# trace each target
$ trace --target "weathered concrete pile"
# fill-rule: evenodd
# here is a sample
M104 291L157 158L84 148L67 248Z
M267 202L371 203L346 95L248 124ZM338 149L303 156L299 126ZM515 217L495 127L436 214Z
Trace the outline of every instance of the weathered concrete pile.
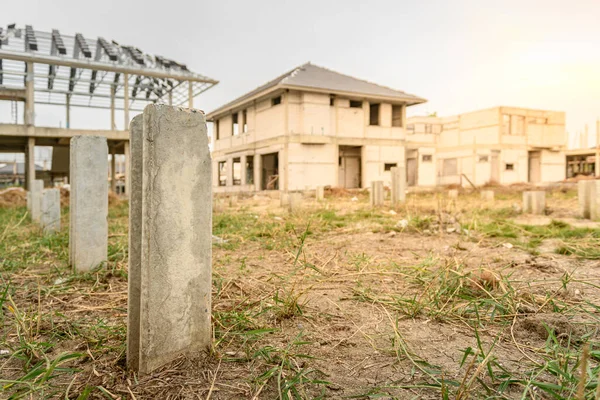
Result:
M60 193L59 189L44 189L44 184L43 180L34 180L31 186L31 190L27 194L27 207L33 222L39 224L45 234L53 233L60 230L60 211L61 207L60 200Z
M11 187L0 191L0 207L21 207L27 205L27 192L23 188L17 187Z
M482 190L480 193L481 198L482 200L490 202L490 201L494 201L494 191L492 190Z
M578 183L578 196L580 217L588 219L595 220L600 219L600 180L580 180Z
M370 206L376 207L383 206L384 202L384 187L382 181L371 181L370 202Z
M544 215L546 207L545 195L545 191L523 191L523 212L535 215Z
M106 261L108 244L108 182L106 176L108 169L108 147L106 138L97 136L76 136L71 139L70 148L70 221L69 244L69 257L70 263L76 271L89 271Z
M406 173L404 168L398 167L391 167L391 199L392 207L402 203L406 202Z
M41 208L40 223L44 233L54 233L60 231L61 206L60 199L60 190L57 188L53 188L49 189L45 189L42 194Z
M131 173L129 239L129 277L127 359L128 366L143 374L148 373L170 361L182 353L204 350L211 344L211 295L212 201L211 162L204 114L191 110L162 105L148 105L142 114L133 119L130 127Z
M325 196L324 194L325 188L324 186L317 186L316 190L315 197L317 201L323 201Z

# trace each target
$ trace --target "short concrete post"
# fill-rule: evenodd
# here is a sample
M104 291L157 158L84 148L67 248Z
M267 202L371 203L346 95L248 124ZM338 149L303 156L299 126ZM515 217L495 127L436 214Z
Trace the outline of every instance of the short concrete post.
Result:
M579 212L581 217L588 219L591 217L591 201L590 203L591 196L591 192L593 188L593 181L589 180L582 180L578 182L578 194Z
M371 184L370 202L371 206L376 207L384 205L384 189L382 181L372 181Z
M290 202L290 194L285 192L280 192L280 207L285 208L289 206Z
M238 198L237 195L233 195L229 196L229 207L233 207L237 206L238 202Z
M592 187L589 194L590 212L590 220L600 220L600 180L592 180Z
M482 190L480 194L482 200L487 201L494 201L494 191L490 190Z
M130 127L131 155L130 231L128 329L127 364L141 374L146 374L172 360L182 353L202 351L211 345L211 299L212 195L211 162L204 114L193 110L154 104L146 107L142 115L135 118Z
M316 191L316 200L319 202L324 200L324 191L325 187L323 186L317 186Z
M41 223L42 203L42 199L44 187L44 180L34 180L32 184L31 189L27 195L28 209L31 215L32 221L36 223Z
M105 262L107 258L108 236L108 181L107 177L108 165L108 154L107 139L102 136L73 136L70 145L70 214L69 255L70 263L76 271L86 272Z
M537 215L544 215L546 206L545 201L545 191L523 191L523 212L532 214Z
M600 218L600 181L596 180L585 180L578 182L578 193L579 209L581 217L588 219L596 220Z
M391 200L392 206L405 202L406 196L406 180L405 169L397 167L391 167Z
M451 189L449 190L448 191L448 197L452 199L457 199L459 193L457 189Z
M302 193L294 192L289 194L289 211L291 212L295 212L299 210L302 206L303 197Z
M58 232L60 229L60 190L56 188L44 190L42 195L41 218L41 225L44 233L46 234Z

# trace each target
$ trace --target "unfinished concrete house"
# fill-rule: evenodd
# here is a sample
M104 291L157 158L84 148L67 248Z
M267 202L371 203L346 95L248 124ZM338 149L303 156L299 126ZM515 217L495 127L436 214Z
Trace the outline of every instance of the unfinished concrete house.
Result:
M565 129L565 113L561 112L508 107L497 107L448 117L410 117L407 122L407 147L406 154L408 186L463 185L483 185L490 182L509 184L521 182L538 183L561 181L565 178L565 151L567 143L567 137Z
M348 188L365 188L374 180L391 181L390 168L405 162L404 156L406 107L425 102L422 98L342 74L308 63L292 70L208 114L207 119L213 122L213 182L215 192L276 190L289 191L313 189L317 186L329 186Z

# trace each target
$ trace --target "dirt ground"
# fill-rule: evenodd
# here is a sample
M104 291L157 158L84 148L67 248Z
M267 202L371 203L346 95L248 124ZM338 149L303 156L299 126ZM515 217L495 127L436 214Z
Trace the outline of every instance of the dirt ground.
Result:
M520 193L515 189L497 189L495 202L483 202L476 193L462 192L457 200L449 200L443 192L411 194L403 207L371 209L366 192L329 192L321 204L306 196L302 207L292 212L279 206L279 201L265 196L215 200L213 233L225 241L213 245L213 348L207 353L182 357L149 376L139 377L125 368L127 288L127 202L112 204L110 214L109 263L94 273L74 276L68 267L68 209L64 210L62 233L46 238L27 219L23 208L0 208L0 238L2 329L0 340L0 396L16 398L261 399L340 398L372 399L503 398L579 398L579 390L594 399L600 369L598 340L600 225L577 217L577 200L572 189L549 191L547 216L527 216L520 213Z

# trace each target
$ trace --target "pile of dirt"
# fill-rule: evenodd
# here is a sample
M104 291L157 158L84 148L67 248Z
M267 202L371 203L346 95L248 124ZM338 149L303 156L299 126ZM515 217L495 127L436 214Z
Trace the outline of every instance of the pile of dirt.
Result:
M558 340L567 339L571 341L579 341L584 333L581 328L571 323L566 316L560 314L540 313L541 314L532 315L518 321L515 325L515 336L523 340L529 340L533 339L546 340L549 336L551 331Z
M120 203L121 202L121 198L115 193L109 190L108 197L108 201L110 206L116 205Z
M70 202L70 192L69 188L65 187L61 187L60 190L60 199L61 207L64 207L69 206Z
M326 187L325 189L328 195L332 197L348 197L354 193L348 190L348 189L336 187Z
M7 189L0 191L0 207L22 207L27 205L27 199L26 192L23 188L17 187L12 187Z

